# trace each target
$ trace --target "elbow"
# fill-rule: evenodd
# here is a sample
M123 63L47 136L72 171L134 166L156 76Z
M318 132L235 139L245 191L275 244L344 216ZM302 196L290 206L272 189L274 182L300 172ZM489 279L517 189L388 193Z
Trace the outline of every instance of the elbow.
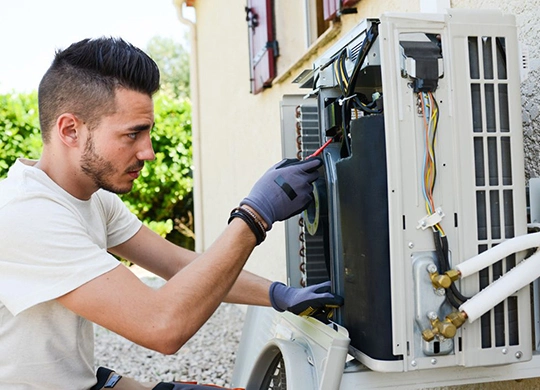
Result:
M150 331L153 336L148 341L150 342L145 346L148 348L165 355L170 355L174 354L191 338L192 334L186 334L185 328L181 326L177 320L173 324L160 326L159 327L155 326ZM186 329L190 327L186 325Z
M165 355L172 355L179 351L181 347L182 347L184 343L173 343L175 342L167 343L163 343L163 342L158 345L154 346L156 347L151 349L155 350L155 351Z
M176 338L178 337L172 337L169 335L163 335L166 337L157 337L145 345L144 346L155 351L165 355L172 355L179 351L182 346L187 342L187 340Z

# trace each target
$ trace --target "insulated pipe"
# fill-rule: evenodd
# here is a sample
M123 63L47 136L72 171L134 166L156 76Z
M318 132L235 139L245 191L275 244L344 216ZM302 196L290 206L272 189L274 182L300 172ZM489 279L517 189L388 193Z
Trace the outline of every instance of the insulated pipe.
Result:
M527 259L523 260L508 272L460 306L459 310L465 312L468 318L469 322L473 322L505 299L533 281L540 276L540 252L537 252Z
M454 268L460 272L462 278L466 277L479 271L512 254L534 247L540 247L540 232L515 237L507 240L486 251L459 264Z

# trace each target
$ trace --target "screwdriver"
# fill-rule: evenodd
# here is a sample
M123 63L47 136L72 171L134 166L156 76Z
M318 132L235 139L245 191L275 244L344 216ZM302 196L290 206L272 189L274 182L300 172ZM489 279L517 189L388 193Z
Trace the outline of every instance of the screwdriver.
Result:
M306 160L310 158L318 156L333 140L333 138L331 138L328 140L319 148L313 153L307 157L306 157L305 161Z

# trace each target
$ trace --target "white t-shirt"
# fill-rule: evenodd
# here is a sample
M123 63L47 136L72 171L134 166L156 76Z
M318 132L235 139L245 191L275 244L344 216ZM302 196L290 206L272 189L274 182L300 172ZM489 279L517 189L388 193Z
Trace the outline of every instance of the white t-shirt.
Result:
M116 194L102 190L96 191L88 201L76 199L56 184L42 171L33 167L35 161L19 160L11 168L5 180L0 181L0 390L54 389L87 390L96 383L93 363L94 343L92 323L70 311L56 301L58 297L115 268L119 263L106 249L128 241L140 228L142 224L125 206Z

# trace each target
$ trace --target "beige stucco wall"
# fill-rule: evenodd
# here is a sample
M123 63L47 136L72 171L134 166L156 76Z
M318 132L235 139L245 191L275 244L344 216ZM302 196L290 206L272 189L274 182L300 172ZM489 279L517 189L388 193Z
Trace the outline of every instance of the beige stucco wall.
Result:
M246 0L229 0L225 1L197 0L196 5L199 72L200 122L200 145L201 165L195 168L201 172L200 197L197 201L202 205L202 226L197 231L205 246L209 246L224 228L230 211L249 191L252 185L267 168L282 158L279 102L283 94L304 93L290 82L305 68L310 68L313 60L325 47L320 48L302 63L290 69L306 52L302 7L303 0L275 0L277 35L281 54L278 60L278 82L261 94L253 95L249 92L248 36L244 8ZM493 0L452 0L452 6L462 8L497 8L517 16L521 41L530 47L531 71L529 79L523 85L523 115L527 154L526 168L528 176L540 176L540 166L537 161L540 153L538 134L540 107L538 85L540 58L539 30L540 0L515 1ZM277 223L269 234L266 242L255 250L246 268L274 280L285 280L285 244L283 224ZM363 0L358 4L358 14L342 17L341 34L347 31L364 17L376 17L385 11L415 12L420 10L420 0L391 0L387 1ZM529 389L540 388L540 381L533 379L460 387L464 389Z
M202 228L197 231L207 248L224 228L229 212L249 191L252 185L266 169L281 159L281 137L279 103L284 94L304 94L307 90L300 90L291 81L304 68L310 68L313 60L323 47L285 78L283 74L306 52L306 46L302 10L303 1L276 0L277 38L280 44L280 55L277 66L279 82L258 95L250 95L249 84L248 39L244 8L246 0L230 0L226 2L203 0L196 1L199 74L201 166L195 168L201 172L200 200L203 210ZM256 248L246 268L272 279L285 280L285 246L283 223L276 223L263 246ZM344 17L341 30L345 32L366 16L376 16L385 10L404 11L419 11L419 1L403 1L397 0L381 2L363 0L360 4L358 14ZM298 20L293 25L289 20Z

